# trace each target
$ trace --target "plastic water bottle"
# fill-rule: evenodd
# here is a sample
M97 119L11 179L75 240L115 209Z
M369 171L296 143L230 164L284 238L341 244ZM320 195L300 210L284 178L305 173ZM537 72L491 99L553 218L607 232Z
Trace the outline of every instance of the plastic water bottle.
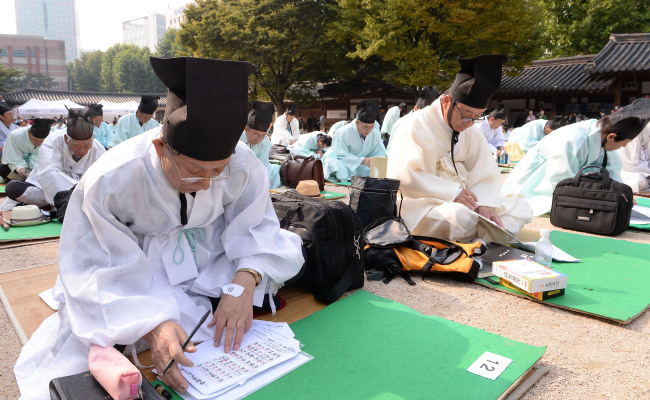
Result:
M550 229L540 229L540 239L536 242L535 253L535 262L550 267L552 266L552 257L553 247L549 238Z

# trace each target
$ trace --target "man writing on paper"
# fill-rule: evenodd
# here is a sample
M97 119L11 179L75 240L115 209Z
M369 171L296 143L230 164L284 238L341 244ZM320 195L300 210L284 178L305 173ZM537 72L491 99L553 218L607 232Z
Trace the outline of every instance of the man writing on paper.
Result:
M248 120L243 133L241 135L240 140L250 148L267 171L269 179L269 189L275 189L282 185L279 172L280 170L280 165L270 163L269 158L271 143L266 133L271 123L274 110L274 104L266 102L254 101L249 104L250 110L248 116Z
M50 132L50 128L53 122L51 119L38 118L33 120L31 126L20 128L12 132L5 142L2 155L2 164L0 167L0 174L6 181L15 180L24 181L34 168L37 162L39 150L41 145Z
M516 234L532 217L530 208L522 198L516 197L501 198L500 193L501 176L484 136L473 122L482 120L488 101L500 86L502 65L507 58L503 55L483 55L470 59L460 59L461 68L451 88L429 106L420 111L407 115L394 132L394 138L388 163L387 177L400 180L403 195L402 216L410 230L415 234L459 241L472 240L479 237L489 241L494 240L481 222L477 213Z
M342 127L338 130L333 138L332 146L322 158L325 178L333 182L348 181L354 176L368 177L370 173L370 158L375 157L386 157L386 150L382 141L376 121L379 115L379 103L377 98L359 101L357 117L353 122Z
M142 95L138 108L135 113L131 113L121 117L115 127L115 131L112 142L112 146L115 146L126 140L161 125L153 118L155 112L158 107L158 102L159 96Z
M222 297L214 314L194 335L193 342L214 341L215 345L224 344L224 351L237 350L252 321L253 305L261 305L265 294L273 293L288 279L298 272L303 262L300 237L281 229L269 197L267 172L247 146L239 142L242 126L246 125L249 63L184 57L167 59L151 57L152 69L169 89L163 125L111 149L111 157L104 157L90 169L72 194L62 232L59 254L59 275L53 296L60 302L59 311L44 322L23 349L14 369L21 394L27 399L47 399L49 379L87 371L89 345L112 346L118 344L150 347L157 371L161 372L172 357L176 361L163 377L163 382L183 393L188 386L177 365L193 365L180 349L183 342L216 298ZM234 294L222 295L222 291L232 289ZM185 350L192 353L196 348L191 344Z

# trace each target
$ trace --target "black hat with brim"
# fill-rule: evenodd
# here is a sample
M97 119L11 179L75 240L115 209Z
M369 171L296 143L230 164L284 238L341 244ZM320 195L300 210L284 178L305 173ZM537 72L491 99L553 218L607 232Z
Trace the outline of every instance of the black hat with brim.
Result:
M286 111L287 115L291 115L292 116L296 115L297 109L297 105L295 104L289 104L287 107Z
M153 115L155 111L158 107L158 102L159 96L143 95L141 99L140 103L137 109L144 114Z
M252 101L249 106L249 112L248 117L247 126L252 129L265 132L267 131L272 121L274 110L274 105L268 102Z
M461 69L457 74L454 82L449 90L453 100L458 103L461 103L472 108L483 109L487 108L488 102L497 91L501 82L503 64L507 61L507 55L482 55L469 59L459 59Z
M91 117L99 116L103 116L103 105L101 104L92 104L88 106L87 115Z
M162 131L164 140L176 151L191 158L201 161L212 161L223 160L231 156L241 135L242 127L247 123L248 99L248 76L256 66L246 62L184 57L166 59L154 57L149 58L154 71L169 90L167 97Z
M357 120L364 123L374 123L378 119L379 115L379 99L364 99L359 102L358 105Z
M42 139L46 138L49 135L51 127L54 121L53 119L43 118L37 118L32 121L29 131L32 135L37 138Z
M424 87L419 93L419 97L416 106L421 109L427 106L431 105L436 98L436 91L429 87Z

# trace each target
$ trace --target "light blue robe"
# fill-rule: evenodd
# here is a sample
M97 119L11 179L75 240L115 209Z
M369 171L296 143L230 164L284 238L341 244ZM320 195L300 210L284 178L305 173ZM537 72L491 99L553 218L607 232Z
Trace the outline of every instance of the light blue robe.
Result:
M115 127L115 133L113 138L112 145L114 146L126 140L159 126L161 125L153 118L141 126L135 112L121 117Z
M331 149L327 151L323 158L323 163L325 179L335 182L351 180L351 176L357 176L368 177L370 173L369 167L361 163L365 157L386 157L386 151L381 138L377 123L365 140L362 140L356 128L356 119L349 124L339 129L333 139L333 143Z
M389 109L386 114L384 118L383 122L381 126L381 133L389 135L391 134L394 123L399 119L401 115L401 111L398 106L394 106Z
M513 130L508 139L509 142L516 142L522 151L527 152L541 140L544 138L544 128L548 120L540 119L529 122L522 126Z
M319 134L324 134L324 132L318 131L307 133L300 135L298 141L291 146L289 146L295 154L308 157L310 156L314 156L318 150L325 152L328 148L320 149L317 142Z
M102 122L99 127L94 126L94 136L95 140L99 141L106 150L112 146L114 133L112 128L106 123Z
M271 143L268 137L266 137L260 142L254 145L251 145L246 136L245 130L239 139L251 149L258 159L266 168L269 180L269 188L274 189L282 186L279 173L280 169L280 165L269 163L269 154L271 147Z
M551 211L552 194L558 182L564 179L573 177L584 167L590 165L602 165L604 150L601 145L602 139L601 130L597 120L593 119L569 125L555 130L545 137L525 155L509 175L502 188L502 194L522 194L533 209L533 215L538 216ZM611 179L621 182L621 158L614 150L608 153L608 163L607 168ZM594 168L584 172L594 172Z

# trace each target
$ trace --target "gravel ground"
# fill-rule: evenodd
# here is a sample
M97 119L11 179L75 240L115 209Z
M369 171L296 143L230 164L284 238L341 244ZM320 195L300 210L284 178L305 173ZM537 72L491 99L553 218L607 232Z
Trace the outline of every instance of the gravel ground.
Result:
M596 318L544 305L476 285L441 279L422 281L416 277L417 286L410 286L398 277L386 285L380 282L367 282L364 289L380 296L400 302L426 315L435 315L536 346L548 346L540 364L550 369L548 373L523 396L524 400L551 399L650 399L650 312L646 310L642 315L628 325L621 325ZM0 399L13 399L19 396L12 369L20 350L20 344L4 310L0 309L0 395ZM51 263L56 260L56 242L0 250L0 272ZM650 235L637 232L625 232L619 239L650 243ZM553 228L547 218L536 218L524 228L533 232L545 227ZM328 185L327 190L348 193L345 187Z

